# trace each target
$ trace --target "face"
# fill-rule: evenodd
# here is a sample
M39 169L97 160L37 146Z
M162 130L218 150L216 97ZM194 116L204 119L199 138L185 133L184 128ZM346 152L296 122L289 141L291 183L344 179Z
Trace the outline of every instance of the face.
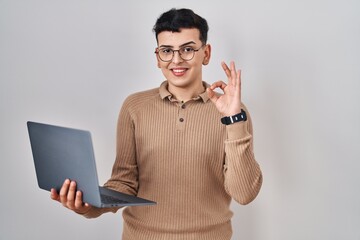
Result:
M209 63L211 50L210 45L201 46L203 45L200 39L200 33L198 29L183 29L179 32L164 31L158 34L158 46L157 50L166 49L170 49L174 50L187 49L183 47L189 47L196 50L194 56L191 60L186 61L181 58L178 51L174 51L174 56L172 60L168 62L161 61L157 53L157 60L158 66L162 71L163 74L168 81L170 87L183 88L190 89L197 86L202 82L202 66Z

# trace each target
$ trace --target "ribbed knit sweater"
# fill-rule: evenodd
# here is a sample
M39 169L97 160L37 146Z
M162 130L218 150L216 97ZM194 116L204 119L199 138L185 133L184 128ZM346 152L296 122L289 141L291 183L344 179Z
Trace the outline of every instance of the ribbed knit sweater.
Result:
M105 183L105 187L155 201L158 205L148 206L126 207L123 211L124 226L123 231L123 240L230 240L232 234L231 219L233 214L230 209L231 198L243 205L249 203L258 195L262 182L262 174L259 166L254 157L253 148L252 125L250 115L244 105L248 118L247 122L239 122L226 126L220 123L221 115L208 97L206 92L187 102L178 102L167 89L166 81L158 88L133 94L126 99L120 111L117 130L117 152L111 178ZM107 211L117 212L117 209L104 209L92 208L84 217L96 217Z

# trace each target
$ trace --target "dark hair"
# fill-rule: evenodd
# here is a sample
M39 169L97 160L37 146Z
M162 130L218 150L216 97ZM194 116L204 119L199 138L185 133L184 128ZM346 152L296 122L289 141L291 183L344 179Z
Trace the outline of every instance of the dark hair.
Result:
M199 30L200 34L200 39L203 44L206 44L207 40L207 35L209 28L206 20L193 12L192 10L183 8L184 9L176 9L174 8L162 14L157 20L153 28L156 36L156 40L158 41L158 34L164 31L179 32L181 28L195 28Z

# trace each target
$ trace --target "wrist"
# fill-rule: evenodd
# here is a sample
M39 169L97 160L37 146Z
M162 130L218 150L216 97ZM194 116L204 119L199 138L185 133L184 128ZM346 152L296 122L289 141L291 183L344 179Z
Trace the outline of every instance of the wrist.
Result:
M225 125L229 125L238 122L245 121L247 120L247 116L245 111L242 109L241 108L241 112L238 113L233 115L227 116L221 118L221 123Z

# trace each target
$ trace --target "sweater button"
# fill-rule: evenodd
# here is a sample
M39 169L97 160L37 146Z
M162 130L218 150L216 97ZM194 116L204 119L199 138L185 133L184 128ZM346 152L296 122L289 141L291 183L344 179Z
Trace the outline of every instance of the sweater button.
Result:
M179 119L180 122L184 122L184 119L182 118Z

